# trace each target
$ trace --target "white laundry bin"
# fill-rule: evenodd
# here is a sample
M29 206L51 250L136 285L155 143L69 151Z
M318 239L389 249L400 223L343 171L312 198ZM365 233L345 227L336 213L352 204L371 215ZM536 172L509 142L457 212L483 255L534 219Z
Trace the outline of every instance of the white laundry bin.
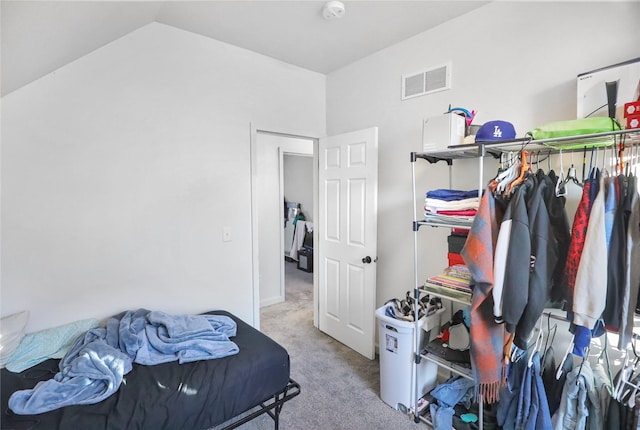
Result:
M398 410L406 412L414 405L414 383L416 376L414 370L415 344L414 337L415 323L396 319L386 315L384 306L375 310L378 323L379 342L380 378L380 397L388 405ZM422 359L418 367L419 394L422 395L428 392L436 386L438 368L435 363ZM439 329L440 323L440 316L445 309L440 309L437 313L428 317L423 317L419 322L420 328L420 350L426 345L428 332L433 328Z

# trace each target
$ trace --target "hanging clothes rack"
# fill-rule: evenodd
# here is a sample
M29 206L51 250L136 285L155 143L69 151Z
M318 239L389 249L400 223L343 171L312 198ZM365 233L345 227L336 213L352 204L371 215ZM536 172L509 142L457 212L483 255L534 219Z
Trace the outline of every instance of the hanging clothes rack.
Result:
M424 153L411 152L413 181L412 188L414 199L416 194L415 173L415 160L421 158L431 163L445 161L450 168L449 175L451 180L452 159L475 158L479 159L479 180L478 193L480 198L486 185L483 174L484 168L483 158L489 155L498 159L504 152L530 153L538 150L567 152L571 153L583 150L584 146L614 146L619 136L633 136L633 142L640 142L640 130L619 130L575 136L533 140L531 137L493 142L476 143L450 146L445 151ZM449 300L457 301L454 295L442 290L432 289L430 285L424 285L418 277L418 256L417 233L421 226L444 227L459 228L464 226L447 222L418 220L415 205L413 222L414 238L414 276L415 284L414 297L419 299L420 294L427 293ZM422 359L427 357L420 354L421 349L419 337L415 335L415 357L414 364L417 370ZM421 395L416 378L414 389L414 401L416 405ZM479 421L483 423L483 403L487 400L480 396ZM549 318L567 321L564 317L552 314ZM419 324L416 320L415 334L420 331ZM413 416L415 422L419 422L421 417ZM468 304L466 297L462 303ZM419 301L415 300L416 306Z

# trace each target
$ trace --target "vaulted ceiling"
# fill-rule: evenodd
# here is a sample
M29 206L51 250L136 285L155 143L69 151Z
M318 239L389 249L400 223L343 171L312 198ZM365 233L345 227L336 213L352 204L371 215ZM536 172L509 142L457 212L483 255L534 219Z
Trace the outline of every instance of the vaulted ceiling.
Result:
M377 51L420 33L484 5L488 1L460 0L367 1L363 0L344 1L345 13L341 19L325 20L321 12L326 1L271 1L267 0L251 1L56 1L1 1L1 83L3 96L148 23L159 22L257 52L300 67L326 74Z

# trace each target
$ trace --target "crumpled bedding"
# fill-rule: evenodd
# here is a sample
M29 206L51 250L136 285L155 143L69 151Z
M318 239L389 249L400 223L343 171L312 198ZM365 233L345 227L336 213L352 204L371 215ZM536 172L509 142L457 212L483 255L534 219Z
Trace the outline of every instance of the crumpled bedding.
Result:
M125 375L131 371L133 363L152 365L175 361L181 363L225 357L239 352L237 345L228 338L236 336L236 323L230 317L220 315L173 316L162 312L139 309L116 315L108 319L105 327L98 327L87 331L84 336L80 336L69 352L60 362L60 370L52 379L40 382L33 389L16 391L9 399L9 407L17 414L38 414L66 406L98 403L117 391Z

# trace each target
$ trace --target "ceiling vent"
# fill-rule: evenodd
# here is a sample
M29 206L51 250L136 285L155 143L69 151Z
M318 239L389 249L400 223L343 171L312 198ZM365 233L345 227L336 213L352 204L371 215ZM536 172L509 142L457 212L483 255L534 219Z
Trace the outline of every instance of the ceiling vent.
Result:
M402 78L402 100L432 93L452 88L451 87L451 63L442 65L421 71L403 75Z

